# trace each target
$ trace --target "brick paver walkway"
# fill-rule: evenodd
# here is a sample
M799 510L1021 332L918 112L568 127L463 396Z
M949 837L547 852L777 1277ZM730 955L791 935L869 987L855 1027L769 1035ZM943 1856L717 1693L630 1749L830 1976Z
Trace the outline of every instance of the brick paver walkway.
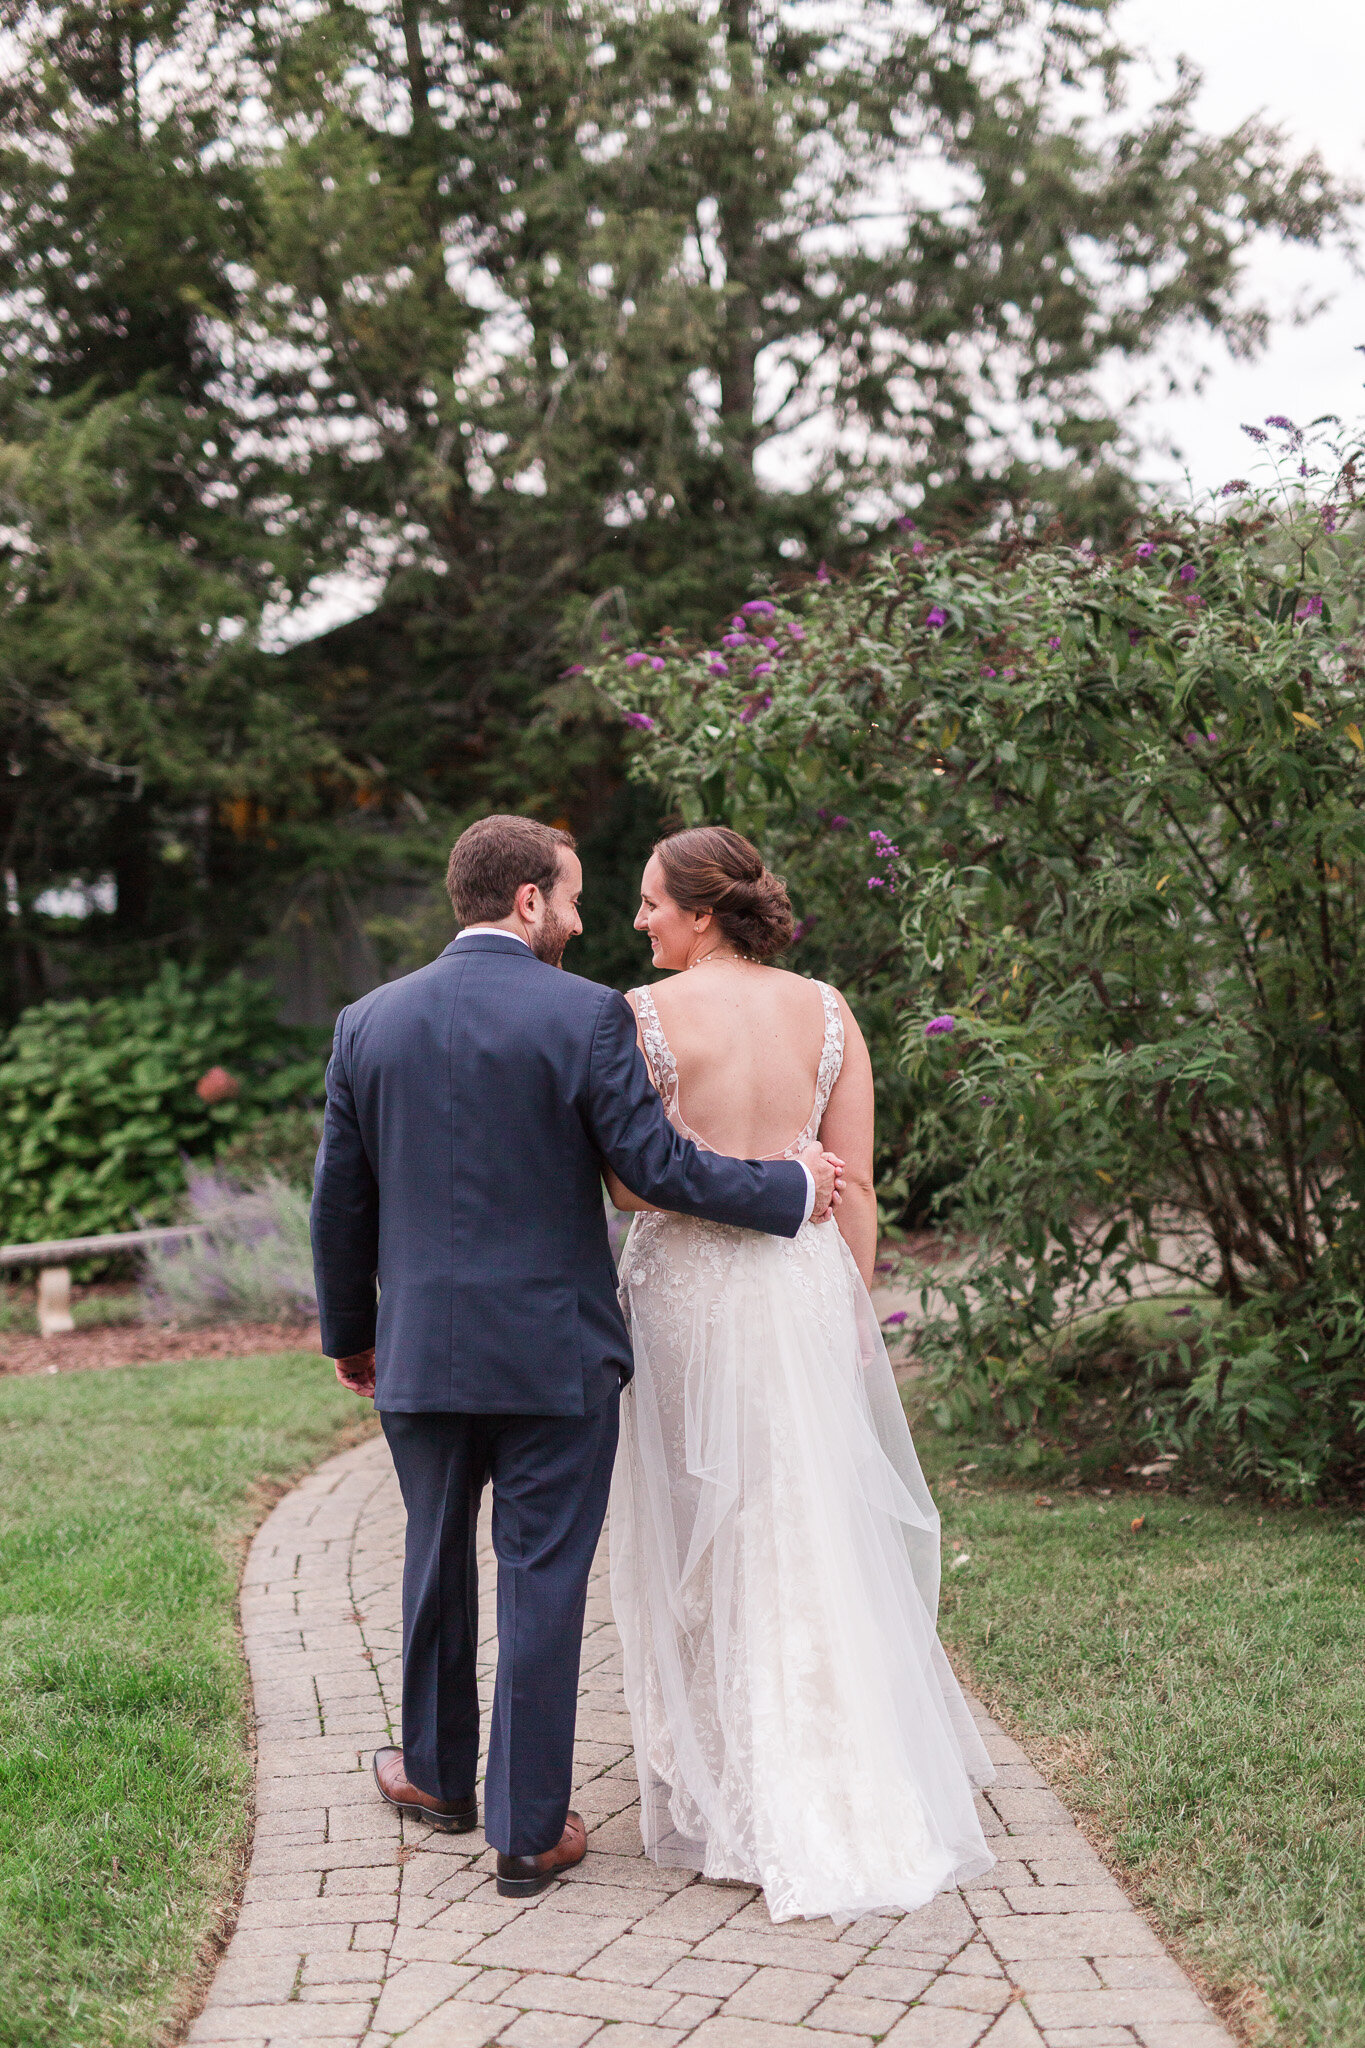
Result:
M897 2048L1229 2048L1233 2045L1016 1746L982 1713L979 1718L1001 1775L982 1811L1000 1863L979 1889L946 1895L915 1915L772 1925L760 1893L653 1867L641 1854L633 1767L603 1551L590 1592L583 1659L576 1801L590 1828L590 1854L577 1871L528 1904L498 1898L482 1834L447 1836L404 1822L379 1802L369 1771L372 1747L395 1738L399 1699L402 1508L386 1445L380 1438L333 1459L275 1508L252 1545L241 1602L259 1729L258 1817L252 1865L238 1927L190 2041L253 2048L305 2041L354 2048L479 2048L494 2041L521 2048L669 2048L862 2048L878 2038ZM487 1542L483 1681L490 1695L496 1647Z

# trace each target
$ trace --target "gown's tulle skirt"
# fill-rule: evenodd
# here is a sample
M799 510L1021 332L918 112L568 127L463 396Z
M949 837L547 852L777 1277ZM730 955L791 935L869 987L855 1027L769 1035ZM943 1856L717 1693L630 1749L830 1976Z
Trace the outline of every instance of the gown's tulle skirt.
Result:
M622 1436L611 1498L612 1593L639 1770L644 1848L656 1861L763 1886L773 1919L913 1909L992 1866L971 1793L995 1774L936 1636L939 1522L919 1466L869 1296L834 1225L805 1226L793 1241L673 1216L638 1216L621 1265L637 1371L622 1401Z

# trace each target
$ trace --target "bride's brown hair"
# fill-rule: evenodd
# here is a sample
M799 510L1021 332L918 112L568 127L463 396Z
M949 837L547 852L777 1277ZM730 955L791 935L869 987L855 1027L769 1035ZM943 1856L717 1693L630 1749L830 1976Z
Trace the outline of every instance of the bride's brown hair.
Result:
M721 934L741 953L760 960L781 951L791 942L795 920L784 883L767 869L760 854L748 840L725 826L687 828L657 843L654 850L661 864L669 894L682 909L699 913L709 909Z

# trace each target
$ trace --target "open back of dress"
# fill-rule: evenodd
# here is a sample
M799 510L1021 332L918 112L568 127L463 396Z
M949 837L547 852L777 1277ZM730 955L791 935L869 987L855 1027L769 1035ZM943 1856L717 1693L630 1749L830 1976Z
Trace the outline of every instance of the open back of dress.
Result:
M991 1867L970 1787L994 1774L936 1635L940 1525L916 1455L870 1298L834 1224L807 1225L790 1241L674 1215L637 1215L621 1263L621 1290L637 1372L622 1401L622 1438L611 1499L612 1589L637 1755L645 1850L659 1862L762 1885L773 1919L910 1909ZM647 990L635 992L646 1053L666 1108L680 1127L676 1065ZM822 986L826 1022L812 1122L788 1150L815 1136L842 1060L842 1024L835 994Z

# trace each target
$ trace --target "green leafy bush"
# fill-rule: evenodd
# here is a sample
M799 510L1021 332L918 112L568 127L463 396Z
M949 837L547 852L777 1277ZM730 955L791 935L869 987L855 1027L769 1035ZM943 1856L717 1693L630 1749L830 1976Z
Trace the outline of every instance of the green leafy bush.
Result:
M1139 1365L1148 1438L1303 1494L1365 1471L1365 945L1365 683L1361 673L1362 517L1354 464L1283 425L1290 484L1275 500L1234 484L1218 518L1166 517L1110 556L1038 540L912 541L853 580L754 604L710 650L663 642L656 661L605 662L600 673L638 731L642 768L671 789L685 818L723 817L762 840L791 883L799 910L898 1015L899 1068L917 1090L920 1115L900 1140L908 1172L966 1162L953 1198L983 1247L949 1327L930 1334L946 1425L990 1418L1021 1432L1068 1406L1065 1331L1077 1314L1156 1286L1211 1288L1228 1312Z
M168 964L155 982L135 996L48 1003L26 1010L0 1044L0 1228L6 1242L27 1242L125 1229L177 1216L185 1191L183 1160L211 1160L235 1137L271 1111L315 1101L322 1091L323 1057L317 1034L280 1026L270 990L237 974L210 986ZM212 1067L223 1067L238 1092L217 1101L202 1101L196 1086Z
M322 1110L310 1104L270 1112L235 1136L217 1153L216 1164L221 1174L239 1187L254 1187L270 1176L311 1194L315 1161L322 1134Z

